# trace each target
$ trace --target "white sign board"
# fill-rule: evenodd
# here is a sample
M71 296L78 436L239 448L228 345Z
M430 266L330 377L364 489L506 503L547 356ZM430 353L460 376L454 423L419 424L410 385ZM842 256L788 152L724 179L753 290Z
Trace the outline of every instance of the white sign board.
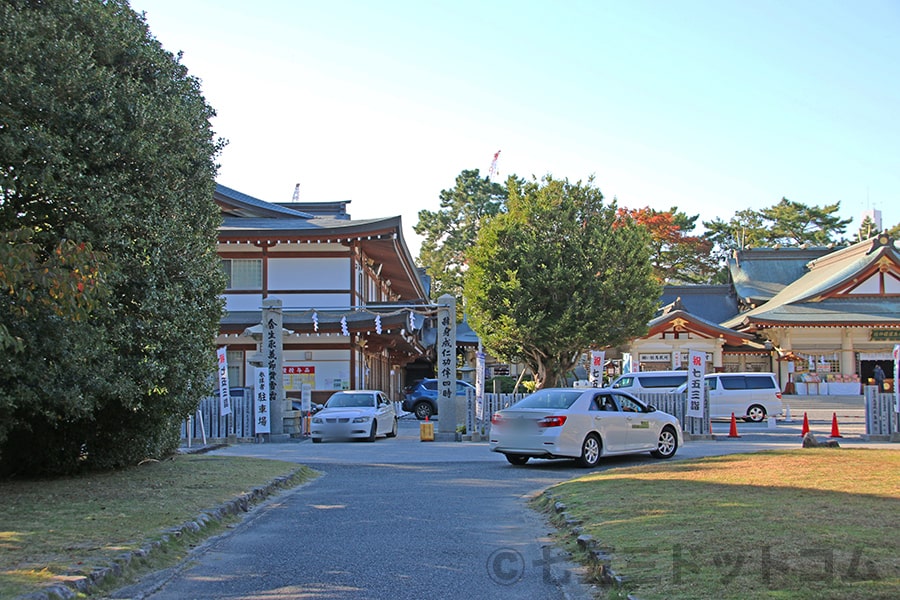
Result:
M590 351L590 363L589 378L592 387L602 387L605 358L605 351Z
M225 416L231 413L230 387L228 377L228 368L226 355L227 347L222 347L217 349L218 372L218 377L220 396L220 415Z
M254 429L255 433L271 433L270 407L269 382L269 368L255 367L254 372L255 389L254 408Z
M898 385L898 373L900 373L900 345L895 345L893 348L894 372L894 388L895 412L900 414L900 385Z
M484 419L484 394L485 382L486 356L484 352L479 350L476 355L476 419L480 421Z
M665 362L667 363L671 361L671 353L643 353L639 355L639 362L643 363L646 362Z
M706 370L706 356L705 352L689 351L688 366L688 377L686 389L687 397L687 405L686 416L691 417L702 418L705 416L704 407L704 377Z

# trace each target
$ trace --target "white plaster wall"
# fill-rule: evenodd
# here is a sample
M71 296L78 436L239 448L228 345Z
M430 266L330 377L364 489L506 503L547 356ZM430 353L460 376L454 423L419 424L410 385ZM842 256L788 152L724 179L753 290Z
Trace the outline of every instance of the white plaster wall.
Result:
M224 294L225 304L225 309L229 311L260 311L262 304L262 294Z
M350 268L351 262L349 258L282 258L270 257L268 261L268 287L272 290L333 289L350 289Z

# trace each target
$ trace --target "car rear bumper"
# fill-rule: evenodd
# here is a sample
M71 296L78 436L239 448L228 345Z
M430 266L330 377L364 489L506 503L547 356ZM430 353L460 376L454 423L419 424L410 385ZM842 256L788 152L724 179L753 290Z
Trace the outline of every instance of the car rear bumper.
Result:
M489 446L490 451L506 454L514 454L535 457L553 458L558 457L571 456L559 445L559 435L534 435L520 436L498 435L492 434Z

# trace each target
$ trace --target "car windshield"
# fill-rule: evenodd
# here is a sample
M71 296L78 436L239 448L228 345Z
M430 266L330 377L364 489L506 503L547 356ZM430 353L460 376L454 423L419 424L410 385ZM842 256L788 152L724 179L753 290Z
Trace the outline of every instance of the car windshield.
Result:
M339 393L332 396L326 403L325 408L348 407L375 407L375 397L371 394L349 393Z
M512 408L553 409L568 409L583 392L582 390L555 389L549 389L538 391L516 403Z

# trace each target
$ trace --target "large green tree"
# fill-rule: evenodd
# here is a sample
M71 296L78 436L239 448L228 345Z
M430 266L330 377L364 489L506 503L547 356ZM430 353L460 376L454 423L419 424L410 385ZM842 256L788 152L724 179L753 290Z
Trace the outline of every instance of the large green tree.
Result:
M19 247L4 260L50 267L49 277L3 278L15 292L0 307L0 324L8 350L0 354L0 474L70 472L82 467L110 468L171 452L178 443L180 421L193 411L201 395L209 391L214 364L214 339L221 311L220 295L224 285L215 250L219 213L212 199L217 155L221 147L208 122L214 113L203 98L197 79L152 37L143 19L122 0L5 0L0 7L0 230ZM54 298L54 285L83 265L89 268L98 291L67 287L63 296ZM53 258L58 249L70 258L61 262ZM25 294L23 286L33 286L39 293Z
M432 280L432 297L436 298L444 294L450 294L458 298L462 298L463 282L467 252L474 243L479 229L483 222L505 210L507 191L505 185L493 182L487 177L481 177L478 169L464 170L456 177L455 187L440 191L440 207L438 211L421 210L418 214L419 219L413 230L424 237L418 259L419 265L425 268Z
M508 180L508 209L482 225L474 247L469 251L464 293L471 324L491 353L506 360L524 362L534 373L537 388L558 382L573 367L584 349L613 346L642 335L657 308L661 290L654 277L650 257L650 234L627 214L619 214L615 202L607 203L592 181L572 183L547 176L540 181L522 182Z

